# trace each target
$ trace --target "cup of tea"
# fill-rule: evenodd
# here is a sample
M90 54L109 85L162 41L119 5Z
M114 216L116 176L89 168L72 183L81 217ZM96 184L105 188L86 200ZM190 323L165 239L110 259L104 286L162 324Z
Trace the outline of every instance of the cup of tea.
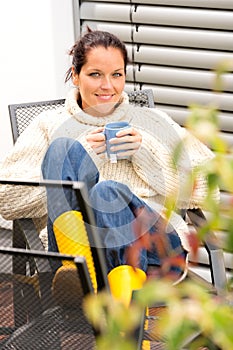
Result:
M107 153L108 157L112 163L116 163L117 161L117 159L127 159L127 157L123 157L119 156L119 153L123 151L123 150L116 152L110 151L110 147L113 146L109 143L110 139L115 138L117 133L123 129L126 129L130 127L129 123L124 121L120 121L116 122L112 122L105 125L104 133L106 138L106 143ZM118 157L117 155L118 153Z

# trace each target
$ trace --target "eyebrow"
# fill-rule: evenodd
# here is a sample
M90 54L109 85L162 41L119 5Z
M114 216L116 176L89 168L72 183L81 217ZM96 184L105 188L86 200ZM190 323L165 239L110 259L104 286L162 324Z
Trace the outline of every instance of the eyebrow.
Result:
M94 68L90 68L87 70L93 71L93 70L98 72L102 72L103 71L97 68L92 67ZM119 68L113 71L116 72L122 70L124 70L124 67L120 68Z

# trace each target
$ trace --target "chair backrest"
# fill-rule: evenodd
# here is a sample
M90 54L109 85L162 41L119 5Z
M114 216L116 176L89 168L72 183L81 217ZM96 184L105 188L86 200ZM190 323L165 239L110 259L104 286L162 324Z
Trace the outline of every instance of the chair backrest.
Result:
M155 106L154 101L153 90L151 89L142 89L144 90L139 90L128 92L129 99L129 103L134 105L137 106L143 107L154 108Z
M35 117L43 111L55 109L65 105L65 99L58 99L55 100L35 102L16 104L12 104L8 106L12 132L13 140L15 143L18 137L26 128Z
M16 104L12 104L8 106L10 118L12 132L13 140L15 143L18 137L30 123L35 117L43 111L55 109L65 105L65 99L59 99L57 100L43 101L39 102L35 102ZM137 106L144 106L150 108L154 108L154 100L153 93L152 89L147 89L143 90L133 91L128 93L129 99L130 104Z

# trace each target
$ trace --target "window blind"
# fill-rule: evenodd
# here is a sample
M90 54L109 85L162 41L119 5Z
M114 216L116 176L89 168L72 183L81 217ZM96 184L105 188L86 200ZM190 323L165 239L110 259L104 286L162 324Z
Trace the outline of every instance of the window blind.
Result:
M74 0L75 26L77 36L86 30L87 25L93 29L109 31L117 35L126 44L132 64L128 66L126 90L152 88L156 106L166 112L181 125L184 125L190 112L189 108L190 104L198 104L203 105L214 104L219 110L219 119L221 131L221 136L229 145L233 146L233 72L229 71L222 76L222 93L220 94L214 91L215 74L216 67L224 61L233 61L233 0L227 0L98 0L93 1L85 0ZM230 199L230 195L222 191L221 200L228 206ZM229 268L231 264L226 263Z
M125 1L121 0L109 1L105 0L97 1L80 0L76 2L79 14L78 20L80 31L85 31L87 24L90 28L109 31L119 36L126 44L129 52L130 58L134 63L128 67L126 90L152 88L156 105L167 112L176 121L183 125L189 113L188 106L193 103L204 104L212 103L218 106L220 113L220 128L225 132L233 132L233 73L229 72L223 75L223 90L221 95L214 92L215 70L220 62L233 60L233 0L147 0ZM226 139L233 145L233 136L227 135Z

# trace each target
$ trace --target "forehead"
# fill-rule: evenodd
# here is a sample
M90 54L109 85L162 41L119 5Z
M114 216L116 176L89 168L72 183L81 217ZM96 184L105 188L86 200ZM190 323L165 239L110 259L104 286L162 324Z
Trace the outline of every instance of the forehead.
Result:
M89 68L94 67L92 68L105 67L117 67L114 69L119 69L124 68L124 60L123 55L120 49L111 47L105 48L101 46L97 46L99 47L93 48L87 52L86 58L86 62L83 67L84 68Z

